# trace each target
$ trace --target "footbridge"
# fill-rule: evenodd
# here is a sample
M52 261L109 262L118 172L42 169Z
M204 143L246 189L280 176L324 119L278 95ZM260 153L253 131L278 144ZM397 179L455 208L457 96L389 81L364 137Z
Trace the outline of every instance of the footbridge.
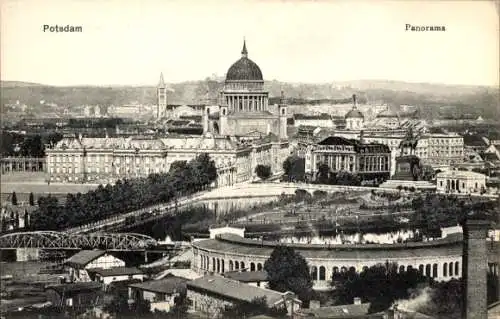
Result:
M26 248L28 249L59 250L101 249L111 251L142 251L157 246L157 241L151 237L145 235L132 233L101 233L79 234L71 234L63 232L49 231L34 231L32 232L22 232L12 233L0 236L0 250Z

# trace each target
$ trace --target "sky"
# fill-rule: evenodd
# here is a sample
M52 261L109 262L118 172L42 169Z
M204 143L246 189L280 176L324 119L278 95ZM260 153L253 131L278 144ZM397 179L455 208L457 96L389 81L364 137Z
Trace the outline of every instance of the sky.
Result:
M369 79L378 79L415 82L499 86L499 22L498 9L492 1L433 1L335 0L329 1L195 0L1 0L1 80L32 82L53 85L157 85L161 71L167 83L203 79L214 74L223 76L231 64L240 58L243 38L247 41L248 57L259 65L266 80L309 83L325 83ZM57 33L43 32L43 25L82 26L83 33ZM405 31L406 24L416 25L445 26L445 32L417 32Z

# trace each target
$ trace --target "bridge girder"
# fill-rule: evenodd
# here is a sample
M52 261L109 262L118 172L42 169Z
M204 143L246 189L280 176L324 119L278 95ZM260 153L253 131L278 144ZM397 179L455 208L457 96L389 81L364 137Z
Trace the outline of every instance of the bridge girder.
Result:
M55 249L92 249L96 248L108 250L143 250L156 245L156 240L149 236L132 233L102 233L80 234L71 234L53 231L36 231L32 232L21 232L8 234L0 236L0 249L30 248Z

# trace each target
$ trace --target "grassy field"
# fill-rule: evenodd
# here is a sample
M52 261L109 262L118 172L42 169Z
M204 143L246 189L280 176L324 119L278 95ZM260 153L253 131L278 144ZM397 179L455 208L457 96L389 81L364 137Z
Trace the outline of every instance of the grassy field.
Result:
M2 175L1 178L1 202L10 201L12 193L15 192L19 202L28 201L29 197L29 193L33 193L36 201L39 196L46 196L47 194L51 194L60 198L65 198L67 193L85 193L93 189L97 188L98 185L92 184L85 184L53 183L48 184L45 180L45 173L41 172L15 172Z

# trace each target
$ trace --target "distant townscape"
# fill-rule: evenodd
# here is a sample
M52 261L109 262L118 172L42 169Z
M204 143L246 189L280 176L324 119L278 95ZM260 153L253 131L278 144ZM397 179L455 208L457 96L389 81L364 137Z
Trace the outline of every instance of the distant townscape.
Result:
M2 116L0 246L1 314L7 318L386 318L497 318L500 314L499 254L500 248L500 103L497 88L379 81L358 81L323 84L299 84L267 81L244 40L240 56L222 77L214 75L201 81L168 84L162 71L150 87L59 87L32 83L3 81L1 89Z

